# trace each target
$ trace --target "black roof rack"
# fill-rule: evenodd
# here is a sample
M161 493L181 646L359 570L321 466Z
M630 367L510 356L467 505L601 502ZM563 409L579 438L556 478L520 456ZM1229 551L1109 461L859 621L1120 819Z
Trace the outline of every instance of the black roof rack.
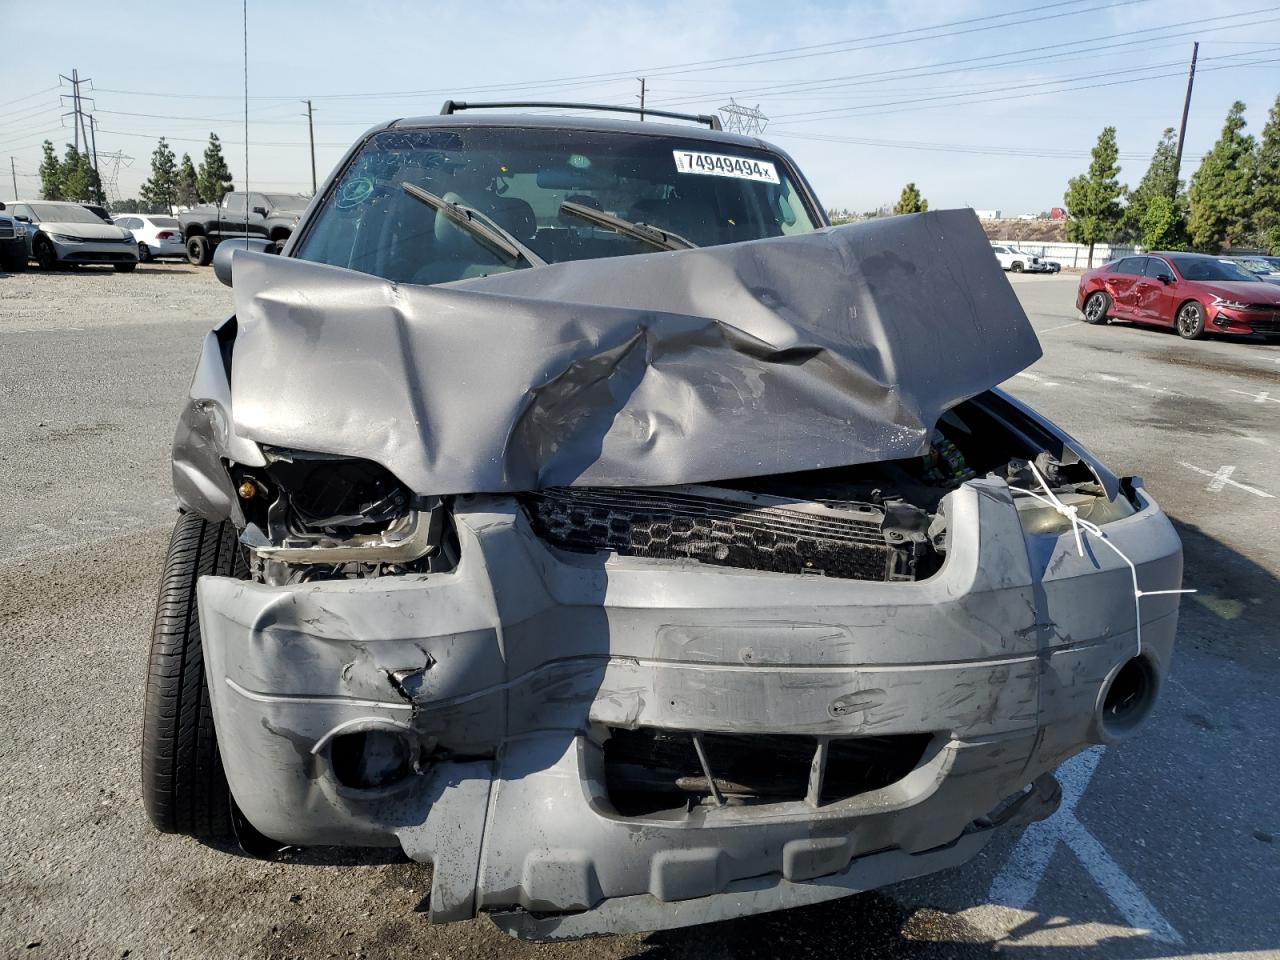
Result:
M457 101L451 99L445 101L440 111L441 115L449 115L460 111L472 109L547 108L551 108L613 112L655 116L670 119L684 120L707 125L710 129L718 131L722 129L720 119L714 115L697 115L646 108L587 103L544 101L476 102Z

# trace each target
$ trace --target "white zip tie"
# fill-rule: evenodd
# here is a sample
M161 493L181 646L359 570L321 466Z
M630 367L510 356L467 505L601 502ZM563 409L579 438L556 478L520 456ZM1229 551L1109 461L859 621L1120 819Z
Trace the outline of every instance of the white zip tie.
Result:
M1080 517L1076 506L1063 503L1053 492L1033 462L1028 461L1029 468L1044 492L1043 496L1031 490L1010 488L1016 492L1021 493L1049 506L1070 521L1079 557L1084 557L1084 548L1081 530L1092 533L1126 563L1130 570L1135 601L1135 626L1138 654L1142 653L1141 618L1140 602L1143 596L1196 593L1195 589L1185 589L1142 591L1139 586L1136 566L1116 544L1112 542L1098 525Z

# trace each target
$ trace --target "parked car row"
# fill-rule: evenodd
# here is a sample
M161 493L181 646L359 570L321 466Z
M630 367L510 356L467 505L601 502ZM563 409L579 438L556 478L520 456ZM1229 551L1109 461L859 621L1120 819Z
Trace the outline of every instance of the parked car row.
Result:
M122 273L132 271L138 263L162 259L184 259L195 265L209 265L218 242L229 237L247 237L269 241L277 249L283 246L310 200L303 195L229 192L219 204L200 206L175 216L129 213L113 216L99 205L65 201L32 201L0 205L0 267L11 271L24 269L32 259L43 269L56 269L64 265L109 264Z
M33 258L42 269L53 270L63 265L110 264L119 272L130 272L136 268L139 257L135 237L129 230L111 222L101 207L98 213L81 203L59 201L32 201L9 204L4 207L5 226L0 235L10 234L4 265L6 269L23 269Z

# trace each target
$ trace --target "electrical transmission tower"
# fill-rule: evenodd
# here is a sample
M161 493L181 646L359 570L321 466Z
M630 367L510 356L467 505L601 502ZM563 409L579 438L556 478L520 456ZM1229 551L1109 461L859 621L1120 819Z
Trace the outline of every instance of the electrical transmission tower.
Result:
M719 111L722 117L722 124L726 131L747 135L754 135L763 134L769 118L759 109L759 103L754 108L740 105L731 97L729 104L720 107Z
M109 203L115 204L123 200L119 192L118 183L119 172L122 165L126 167L130 166L135 158L118 150L111 153L101 153L100 158L103 165L101 179L103 190Z

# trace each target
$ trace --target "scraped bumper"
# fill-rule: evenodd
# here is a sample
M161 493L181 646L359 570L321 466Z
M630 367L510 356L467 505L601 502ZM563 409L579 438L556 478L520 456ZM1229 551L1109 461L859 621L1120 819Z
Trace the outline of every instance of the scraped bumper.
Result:
M545 938L678 926L823 900L951 866L977 853L996 825L1047 816L1056 801L1044 776L1070 755L1108 735L1101 716L1102 693L1119 668L1139 654L1131 571L1106 547L1077 556L1071 536L1026 536L1004 484L984 480L961 487L947 502L951 544L943 570L925 582L883 584L741 571L695 564L563 554L543 545L511 497L460 498L456 513L462 560L453 573L275 587L209 577L199 584L201 622L218 737L232 792L248 819L269 837L300 844L400 845L412 858L434 863L431 911L435 920L463 919L484 911L518 936ZM601 731L637 729L763 737L793 735L825 740L924 734L927 746L904 777L829 803L802 795L782 802L622 815L610 795ZM1143 590L1173 589L1181 583L1181 551L1175 531L1153 502L1106 527L1108 535L1136 565ZM354 788L335 765L335 747L345 737L375 729L400 740L418 758L413 772L385 785ZM1142 599L1142 654L1156 679L1168 668L1176 620L1177 596Z

